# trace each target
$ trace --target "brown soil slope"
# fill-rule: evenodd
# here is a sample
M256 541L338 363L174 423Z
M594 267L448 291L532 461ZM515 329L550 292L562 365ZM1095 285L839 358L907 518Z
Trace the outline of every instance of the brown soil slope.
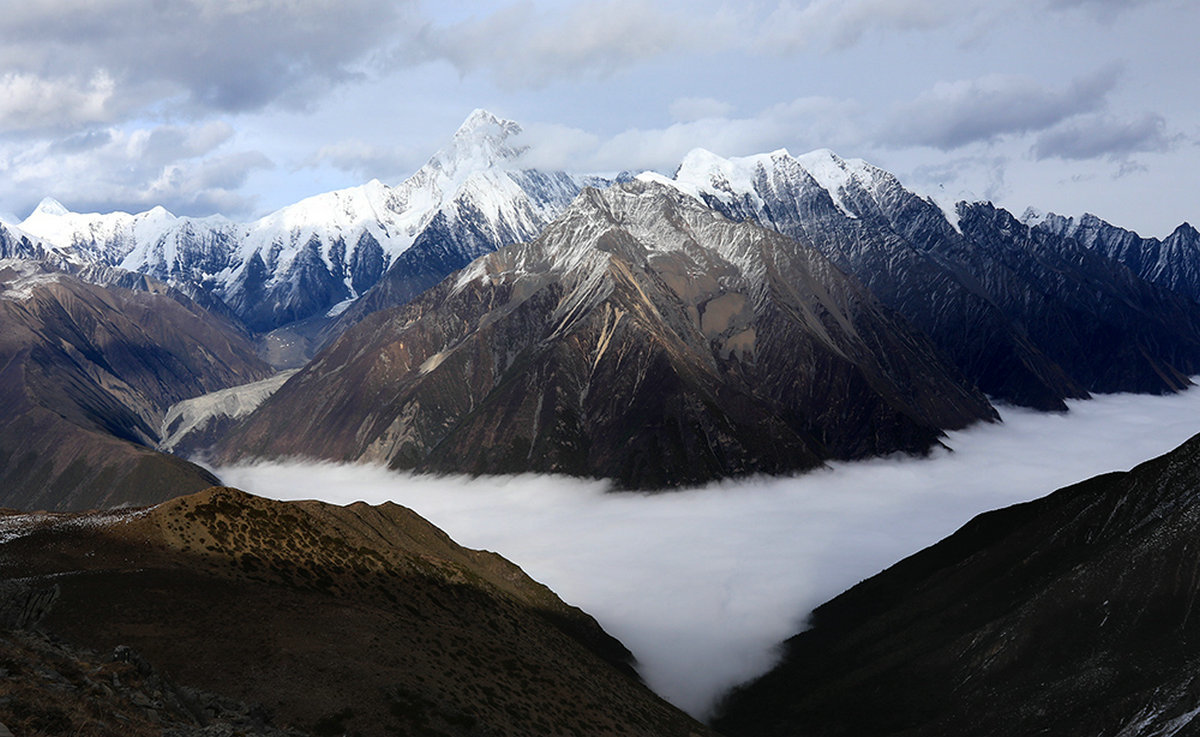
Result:
M267 707L277 725L322 733L486 735L708 735L704 727L650 693L631 672L629 653L584 613L567 605L499 555L464 549L410 510L391 504L338 507L316 502L281 503L218 487L141 512L84 516L13 516L4 524L21 532L0 547L0 577L55 577L62 594L43 626L79 644L102 651L128 644L174 681Z
M142 277L139 289L96 285L33 261L0 261L0 504L26 509L82 509L123 504L148 504L211 486L217 480L202 468L154 451L160 418L171 404L186 398L269 376L270 368L258 358L247 336L235 325L165 285Z

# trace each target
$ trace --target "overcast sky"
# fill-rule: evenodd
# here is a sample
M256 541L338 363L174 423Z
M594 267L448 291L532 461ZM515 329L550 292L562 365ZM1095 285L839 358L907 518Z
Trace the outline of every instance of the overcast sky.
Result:
M989 199L1019 212L1030 204L1069 215L1089 211L1148 235L1164 236L1183 220L1200 220L1200 100L1194 74L1200 67L1200 5L1190 0L793 0L789 2L611 0L496 2L447 0L43 0L7 8L0 21L0 212L21 219L47 194L78 211L141 210L160 203L178 214L250 217L317 193L377 178L395 184L421 166L474 107L483 107L524 125L532 164L588 171L657 169L669 173L693 146L736 157L785 147L797 154L822 146L888 168L914 189L947 198Z

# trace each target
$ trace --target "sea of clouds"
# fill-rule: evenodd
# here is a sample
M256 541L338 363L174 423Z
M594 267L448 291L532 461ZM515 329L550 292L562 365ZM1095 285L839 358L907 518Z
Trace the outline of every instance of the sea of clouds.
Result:
M1106 471L1125 469L1172 449L1200 430L1200 388L1167 397L1112 395L1070 404L1069 414L1047 414L1002 407L1003 421L948 434L947 447L924 459L904 457L840 464L802 476L728 481L693 490L654 494L609 493L606 482L532 475L482 478L413 476L375 467L304 462L255 464L215 469L226 483L263 496L284 500L315 498L334 503L395 501L419 512L463 545L500 552L569 602L586 610L634 652L644 679L661 695L699 718L708 714L720 694L771 667L779 642L800 630L810 609L861 580L949 534L980 512L1043 496L1057 488Z

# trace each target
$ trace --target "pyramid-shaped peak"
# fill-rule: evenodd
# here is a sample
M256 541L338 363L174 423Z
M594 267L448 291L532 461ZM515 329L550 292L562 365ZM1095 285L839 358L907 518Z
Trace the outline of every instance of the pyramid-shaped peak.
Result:
M449 144L432 157L428 165L447 174L487 169L517 159L524 151L526 147L513 145L512 139L522 132L522 128L516 122L500 118L483 109L476 109L467 118L455 133Z
M43 198L33 212L30 217L37 214L56 216L64 215L69 213L68 209L58 201L52 197L47 196Z
M460 126L456 132L454 138L459 140L466 139L493 139L502 140L512 135L520 133L522 129L520 125L513 121L501 118L482 108L477 108L471 112Z
M1175 229L1169 237L1176 238L1186 238L1190 240L1195 240L1200 238L1200 232L1188 222L1184 222Z

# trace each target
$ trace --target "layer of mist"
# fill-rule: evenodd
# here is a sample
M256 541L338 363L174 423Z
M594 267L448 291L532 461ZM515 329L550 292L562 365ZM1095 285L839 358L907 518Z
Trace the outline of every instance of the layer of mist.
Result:
M1060 487L1106 471L1123 470L1175 447L1200 430L1200 388L1169 397L1113 395L1071 404L1068 414L1044 414L1002 407L1003 422L951 433L945 441L954 451L939 450L923 460L906 457L842 464L795 478L762 478L718 483L699 489L658 494L606 493L606 482L543 476L465 478L412 476L374 467L310 463L267 463L215 469L224 482L260 495L282 500L317 499L335 503L394 501L414 509L466 546L498 551L567 600L587 611L634 652L646 682L664 698L702 718L725 690L770 668L780 641L800 630L810 609L862 579L949 534L977 513L1038 497Z

